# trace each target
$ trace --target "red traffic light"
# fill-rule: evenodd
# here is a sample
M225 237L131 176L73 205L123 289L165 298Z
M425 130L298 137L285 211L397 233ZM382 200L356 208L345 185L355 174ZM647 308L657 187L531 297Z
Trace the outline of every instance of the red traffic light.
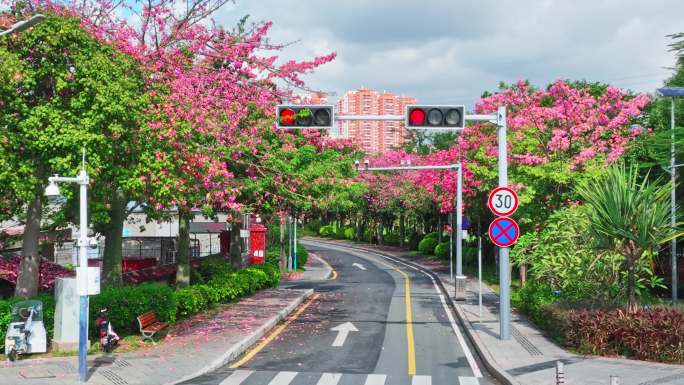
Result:
M277 127L290 129L295 128L331 128L333 121L333 106L329 105L281 105L277 107Z
M424 110L420 108L414 108L409 111L409 121L411 125L419 126L423 125L425 121L426 115Z
M295 120L295 111L289 108L285 108L279 111L279 123L282 125L290 125L294 124Z
M432 105L408 105L406 111L406 119L405 123L407 128L422 129L459 129L464 127L465 108L461 105L444 106Z

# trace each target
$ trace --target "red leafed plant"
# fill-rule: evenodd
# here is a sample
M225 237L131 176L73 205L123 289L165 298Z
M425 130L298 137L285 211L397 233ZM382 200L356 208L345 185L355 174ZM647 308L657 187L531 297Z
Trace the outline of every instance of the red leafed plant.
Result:
M609 310L564 310L562 316L555 312L557 320L561 323L562 336L566 345L586 354L605 355L620 355L635 359L684 364L684 314L674 309L656 307L648 309L639 309L633 314L628 314L621 309Z
M74 275L74 272L54 263L45 260L41 260L40 269L39 284L40 290L48 290L52 288L56 279L62 277L69 277ZM16 284L19 267L21 258L17 256L4 258L0 258L0 279L6 280L12 284Z

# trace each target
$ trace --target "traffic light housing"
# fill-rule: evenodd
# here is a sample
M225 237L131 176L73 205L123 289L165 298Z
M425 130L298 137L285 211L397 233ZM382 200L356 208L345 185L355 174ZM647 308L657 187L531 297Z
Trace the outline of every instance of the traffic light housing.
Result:
M436 105L407 105L405 115L405 127L411 129L463 129L465 121L465 107L462 105L440 106Z
M282 129L313 128L332 128L334 122L333 105L278 105L276 113L277 123L277 128Z

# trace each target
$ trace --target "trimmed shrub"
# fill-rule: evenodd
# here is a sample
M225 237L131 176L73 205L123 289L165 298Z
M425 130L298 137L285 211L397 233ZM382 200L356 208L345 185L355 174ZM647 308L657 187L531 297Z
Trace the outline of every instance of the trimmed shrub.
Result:
M206 285L194 285L178 290L173 294L177 303L178 315L184 317L196 314L200 311L206 309L208 305L208 301L205 296L207 292L214 290Z
M340 227L339 227L335 230L334 237L336 239L344 239L345 237L344 232L344 228Z
M324 225L326 226L322 226L319 230L319 235L325 237L330 237L334 235L335 234L335 230L333 226L334 225Z
M344 231L344 238L348 240L354 240L356 232L354 228L352 227L346 227Z
M439 233L437 232L432 232L427 234L423 237L423 241L425 239L430 239L439 240Z
M425 237L419 244L418 246L418 250L421 254L426 255L433 255L435 248L438 244L438 240L436 239Z
M306 264L308 260L308 252L306 248L302 245L298 243L297 246L297 263L298 267L306 265Z
M434 254L437 258L445 260L449 259L450 253L449 246L449 242L444 242L437 244L437 245L434 250Z
M386 245L397 246L399 245L399 235L394 233L386 233L384 237L384 242Z
M205 282L210 280L216 275L234 271L233 267L232 267L224 257L220 255L213 255L203 259L197 269L197 271L203 279L202 281Z
M90 297L90 321L93 326L102 308L108 308L108 317L119 334L123 335L140 333L136 317L148 311L154 311L158 320L170 323L174 323L176 319L177 307L176 297L173 288L167 285L158 283L146 283L138 285L120 287L103 290L100 294ZM90 332L96 332L94 326Z

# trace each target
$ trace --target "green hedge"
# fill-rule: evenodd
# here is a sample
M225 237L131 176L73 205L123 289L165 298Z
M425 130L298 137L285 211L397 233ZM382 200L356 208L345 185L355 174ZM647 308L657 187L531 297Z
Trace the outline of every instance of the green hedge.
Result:
M298 268L301 267L305 266L308 260L308 252L304 246L298 243L297 246L297 262Z
M319 230L319 235L325 237L331 237L335 235L335 229L333 225L324 225L326 226L322 226Z
M426 255L433 255L435 248L438 244L439 243L437 239L435 238L429 238L426 236L419 244L418 246L418 250L421 254Z
M355 238L356 232L354 228L352 227L346 227L344 231L344 238L348 240L354 240Z
M448 242L442 242L437 245L434 250L434 253L437 258L445 260L449 259L450 253L449 247L450 243Z
M173 287L159 283L143 283L143 284L104 289L100 294L90 297L89 313L91 325L94 325L101 308L107 308L110 320L118 333L123 335L140 333L136 317L148 311L154 311L158 320L170 323L176 322L177 303ZM91 334L95 333L95 328L91 326Z

